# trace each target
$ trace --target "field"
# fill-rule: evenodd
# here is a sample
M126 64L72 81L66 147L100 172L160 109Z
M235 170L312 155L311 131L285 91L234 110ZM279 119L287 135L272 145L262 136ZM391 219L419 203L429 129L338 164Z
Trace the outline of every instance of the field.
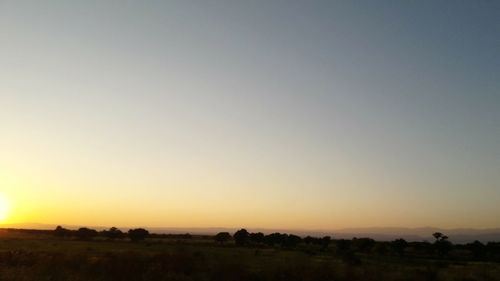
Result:
M237 246L233 241L218 243L208 236L148 238L139 242L132 242L128 239L110 240L103 237L96 237L89 241L82 241L73 237L56 237L49 232L24 232L0 230L0 280L145 280L223 280L243 281L248 280L281 280L285 281L316 280L456 280L466 281L478 280L500 280L500 263L454 256L433 258L409 254L396 254L390 251L381 250L376 244L367 251L343 251L341 244L334 240L326 247L312 244L300 243L294 249L264 245Z

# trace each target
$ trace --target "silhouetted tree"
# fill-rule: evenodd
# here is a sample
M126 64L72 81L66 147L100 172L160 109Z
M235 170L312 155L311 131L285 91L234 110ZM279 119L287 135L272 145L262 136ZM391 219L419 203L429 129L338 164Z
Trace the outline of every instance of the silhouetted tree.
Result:
M77 230L76 235L80 240L91 240L98 235L98 232L96 230L87 228L86 227L82 227Z
M320 238L308 236L301 240L306 244L309 245L311 244L320 246L322 251L326 249L328 247L332 240L330 236L325 236L321 238Z
M106 230L102 232L103 236L111 240L118 239L120 239L124 237L124 233L122 231L115 227L113 227L108 230Z
M55 230L53 232L55 236L60 237L62 238L71 236L71 230L66 229L60 226L57 226Z
M248 231L245 229L240 229L233 235L236 245L247 245L249 242L249 236L250 238Z
M214 240L219 243L222 244L230 240L231 238L231 237L230 233L226 232L219 232L218 234L214 236Z
M370 238L360 238L356 239L353 239L353 243L359 252L368 252L373 248L375 244L375 240L374 240Z
M264 240L266 244L271 246L276 245L283 245L284 242L287 237L287 234L282 234L277 232L265 236Z
M257 232L259 233L251 233L250 236L250 241L254 243L261 244L259 243L264 243L265 235L261 232Z
M135 229L130 229L128 232L129 238L130 238L132 242L136 242L145 240L149 235L149 232L146 230L142 228L139 228Z
M391 242L390 244L393 250L399 255L403 255L408 245L407 241L401 238L399 239L397 239Z
M331 237L329 236L324 236L320 241L321 245L321 249L322 251L326 250L331 242Z
M282 240L281 243L282 247L289 248L295 248L298 244L302 242L302 238L296 235L290 234L291 235L284 234L284 236L282 236Z
M309 245L309 244L313 244L316 238L314 238L310 236L307 236L303 239L304 243L305 243Z
M475 258L484 258L486 255L486 246L482 243L479 241L477 240L472 243L466 244L466 248L470 250L472 254Z
M440 232L436 232L432 234L433 236L436 240L437 241L443 240L447 240L449 238L442 233Z
M434 243L434 245L440 256L443 256L447 254L451 250L453 246L451 242L448 240L448 236L445 235L439 232L437 232L433 234L433 235L436 240Z

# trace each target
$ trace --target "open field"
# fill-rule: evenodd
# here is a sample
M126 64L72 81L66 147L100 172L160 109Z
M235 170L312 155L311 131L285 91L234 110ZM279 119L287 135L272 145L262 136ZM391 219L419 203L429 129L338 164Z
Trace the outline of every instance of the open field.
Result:
M369 251L341 251L339 242L334 240L325 250L319 246L302 243L292 249L262 245L236 246L232 240L222 244L214 242L210 237L195 236L190 238L149 238L144 241L134 243L126 239L111 241L103 237L97 237L90 241L81 241L75 238L63 238L55 237L48 232L35 233L10 231L0 231L0 280L243 280L319 280L473 280L500 280L500 263L460 258L424 258L409 254L401 255L377 250L377 246Z
M500 0L362 0L187 0L0 0L0 281L500 281Z

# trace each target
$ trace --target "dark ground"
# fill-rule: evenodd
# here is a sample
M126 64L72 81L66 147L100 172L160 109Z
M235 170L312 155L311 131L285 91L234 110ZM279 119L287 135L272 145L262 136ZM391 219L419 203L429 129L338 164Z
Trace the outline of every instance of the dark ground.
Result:
M471 251L457 247L443 257L422 253L417 246L408 245L403 252L395 252L390 243L370 243L370 248L357 241L340 242L334 240L326 247L302 242L292 248L285 248L281 246L258 245L236 246L232 240L222 244L215 242L208 236L148 238L144 241L134 243L126 239L111 241L103 237L97 237L90 241L81 241L74 237L59 238L45 232L35 233L0 230L0 280L161 280L232 280L236 281L255 280L281 280L285 281L304 280L324 281L331 280L446 280L477 281L500 280L500 263L491 261L488 257L473 256Z

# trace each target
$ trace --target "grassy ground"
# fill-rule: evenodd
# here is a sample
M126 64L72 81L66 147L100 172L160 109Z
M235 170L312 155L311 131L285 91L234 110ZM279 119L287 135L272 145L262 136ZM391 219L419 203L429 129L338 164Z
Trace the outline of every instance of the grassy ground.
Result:
M500 264L496 263L418 259L400 257L392 255L360 254L338 254L334 246L322 252L302 246L295 250L289 250L270 248L251 248L237 247L231 244L221 246L209 240L196 238L187 240L169 239L152 239L138 243L132 243L128 241L109 241L99 238L94 241L80 241L73 239L61 239L48 235L0 232L0 280L169 280L241 280L284 280L288 281L301 280L416 280L458 280L462 281L481 280L500 280Z

